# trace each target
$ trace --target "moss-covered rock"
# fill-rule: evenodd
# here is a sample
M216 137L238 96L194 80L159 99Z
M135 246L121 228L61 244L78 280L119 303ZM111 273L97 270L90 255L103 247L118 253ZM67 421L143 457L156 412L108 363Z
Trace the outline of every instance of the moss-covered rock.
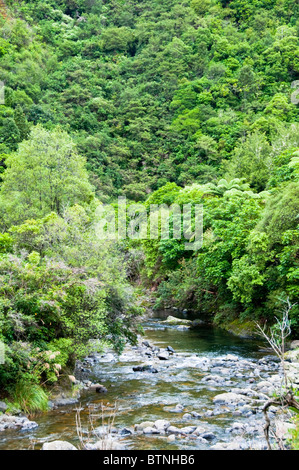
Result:
M229 323L220 325L221 327L222 328L229 332L242 338L258 338L259 334L255 322L251 321L243 322L239 319L237 319Z
M172 316L168 316L166 320L162 322L162 323L170 325L179 325L190 326L192 325L192 321L187 319L182 319Z

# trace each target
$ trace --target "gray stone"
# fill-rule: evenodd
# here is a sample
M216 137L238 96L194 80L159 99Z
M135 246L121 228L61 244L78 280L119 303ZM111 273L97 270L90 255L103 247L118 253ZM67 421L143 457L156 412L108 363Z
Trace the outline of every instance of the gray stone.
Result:
M195 430L194 430L192 434L199 435L201 435L206 432L206 429L202 426L197 426Z
M151 426L144 428L143 431L144 434L159 434L163 432L165 432L161 429L157 429L156 427L149 427Z
M133 433L134 432L130 429L128 428L124 428L120 430L119 434L122 435L132 435Z
M75 446L70 443L66 441L56 440L58 441L53 441L48 443L44 443L41 450L78 450Z
M180 431L182 434L191 434L195 431L197 427L195 426L188 426L181 428Z
M158 359L161 360L168 360L169 358L169 353L165 351L166 352L161 352L157 354Z
M58 398L53 400L52 401L53 405L58 407L63 406L65 406L78 403L79 399L77 398Z
M90 450L125 450L125 448L122 444L122 443L109 437L102 439L93 444L88 443L85 445L85 449Z
M182 431L180 429L174 426L170 426L167 428L167 432L173 434L178 434Z
M154 426L157 429L161 431L165 431L170 425L170 422L166 420L160 419L162 420L159 420L155 421Z
M1 415L0 418L0 431L2 431L14 429L23 430L23 431L32 429L38 427L37 423L33 421L31 421L26 417L21 417L6 415Z
M136 432L143 432L144 429L150 427L154 427L154 425L155 423L151 421L145 421L147 422L138 423L140 424L135 424L135 428L134 428Z
M227 393L218 394L213 398L213 402L216 404L235 404L247 402L249 398L242 395L231 392L227 392Z
M191 414L193 418L200 418L203 416L201 414L195 411L192 411Z
M183 411L184 409L184 407L182 405L178 404L175 406L176 407L169 410L171 412L179 413Z
M200 437L209 441L216 439L216 435L214 433L210 432L206 432L200 435Z

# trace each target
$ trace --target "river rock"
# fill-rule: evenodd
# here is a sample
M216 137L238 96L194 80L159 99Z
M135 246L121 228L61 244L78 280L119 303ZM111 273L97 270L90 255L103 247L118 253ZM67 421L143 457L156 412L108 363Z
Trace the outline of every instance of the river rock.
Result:
M231 361L235 362L239 361L239 360L238 356L230 354L225 355L227 356L222 357L222 360L227 361Z
M75 404L79 402L79 398L55 398L57 399L52 399L51 402L54 407L60 407Z
M230 432L241 432L245 430L245 424L238 422L234 422L230 428L227 430Z
M216 439L216 435L214 433L210 432L206 432L202 434L199 436L206 440L211 441L215 439Z
M184 407L180 404L178 404L175 406L176 407L169 410L171 412L177 413L181 413L184 409Z
M124 428L120 430L119 433L120 435L124 436L131 435L133 434L133 430L128 428Z
M199 413L195 411L192 411L191 414L192 418L194 418L198 419L202 417L203 416Z
M92 431L94 435L95 433L96 438L102 437L101 438L101 439L113 433L114 434L118 433L118 429L116 428L111 428L110 426L104 425L102 425L97 427Z
M100 360L100 361L107 362L114 362L116 361L116 357L111 353L107 353L107 354L103 356Z
M156 427L152 427L150 426L143 429L143 431L144 434L160 434L161 432L165 432L161 429L157 429Z
M137 366L133 367L133 371L136 372L143 372L158 373L158 370L156 369L151 365L145 365L141 366Z
M187 319L182 319L172 316L168 316L166 320L161 323L178 326L181 325L186 326L190 326L192 325L192 321Z
M224 393L216 395L213 399L214 404L225 404L229 405L232 404L232 405L241 404L247 401L249 401L249 398L239 394L231 392L226 392L228 393Z
M154 427L155 423L151 421L145 421L147 422L138 423L140 424L135 424L134 430L137 432L143 432L144 429L150 427Z
M48 443L44 443L41 450L78 450L75 446L70 443L66 441L56 440L58 441L53 441Z
M6 415L1 415L0 418L0 432L2 431L16 429L22 430L22 431L34 429L34 428L38 427L38 425L35 421L31 421L26 417L21 417Z
M206 429L202 426L197 426L195 430L194 430L192 434L199 435L201 435L206 432Z
M99 383L95 384L91 384L89 388L89 389L97 392L98 393L107 393L108 390L101 384L97 384Z
M208 375L202 379L202 382L210 382L218 384L220 383L220 384L224 382L225 380L222 376L211 374L212 375Z
M266 394L271 395L274 393L275 389L272 383L268 381L260 381L256 386L256 387L258 391Z
M181 427L180 432L183 434L191 434L195 431L197 427L195 426L186 426L182 428Z
M170 422L166 420L161 419L156 421L155 420L154 427L157 429L161 431L165 431L170 425Z
M169 358L169 353L166 351L162 352L161 352L157 354L158 359L161 360L168 360Z
M167 432L173 434L180 434L181 432L181 430L175 426L171 426L173 425L170 426L167 428Z
M244 405L239 408L240 413L244 415L248 415L252 414L252 410L250 406L250 405L245 404L247 405Z

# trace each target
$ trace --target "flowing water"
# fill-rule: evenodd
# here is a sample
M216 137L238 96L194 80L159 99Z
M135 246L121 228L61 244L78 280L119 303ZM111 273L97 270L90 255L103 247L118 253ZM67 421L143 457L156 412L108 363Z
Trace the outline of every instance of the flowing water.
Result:
M83 392L79 404L66 406L32 418L38 423L38 427L30 431L5 431L0 434L0 449L40 449L44 441L63 440L79 445L76 423L76 409L80 406L83 437L87 437L91 415L96 415L94 426L101 426L103 417L101 409L102 405L111 410L104 412L105 422L113 420L113 426L120 430L125 427L132 429L136 423L166 419L173 425L180 427L188 425L183 418L184 413L195 411L205 416L192 422L206 426L207 430L216 434L218 440L227 440L227 427L236 420L236 416L224 409L216 415L206 416L206 412L213 408L212 398L219 393L229 391L235 387L244 387L248 382L248 376L234 377L224 385L212 386L202 380L205 374L199 367L185 367L183 361L191 357L211 359L229 354L237 355L241 359L252 361L253 365L266 354L261 349L261 342L241 339L219 329L207 326L202 326L196 329L179 331L176 327L165 327L160 318L148 320L144 325L145 338L148 342L161 348L171 346L177 354L171 367L168 361L161 361L159 373L133 372L132 367L141 363L139 356L134 359L134 349L131 353L129 360L115 360L111 362L100 362L94 365L91 380L104 384L108 391L105 395L92 392ZM128 449L160 450L165 449L199 449L208 447L197 440L189 438L178 439L174 442L169 442L166 436L151 436L135 434L121 437L121 439ZM174 413L173 409L178 403L185 408L182 413ZM116 404L116 412L111 411Z

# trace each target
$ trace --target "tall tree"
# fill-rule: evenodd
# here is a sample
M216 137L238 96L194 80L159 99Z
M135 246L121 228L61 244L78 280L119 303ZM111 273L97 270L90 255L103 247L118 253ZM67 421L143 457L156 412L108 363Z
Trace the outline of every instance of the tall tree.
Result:
M17 223L29 218L43 216L53 211L61 215L65 207L74 205L76 203L89 203L93 196L92 186L90 185L85 167L85 159L78 155L73 142L66 132L59 129L52 131L47 131L39 125L32 130L29 140L21 143L17 152L10 155L6 161L7 168L3 176L3 183L1 189L0 196L2 215L5 223Z

